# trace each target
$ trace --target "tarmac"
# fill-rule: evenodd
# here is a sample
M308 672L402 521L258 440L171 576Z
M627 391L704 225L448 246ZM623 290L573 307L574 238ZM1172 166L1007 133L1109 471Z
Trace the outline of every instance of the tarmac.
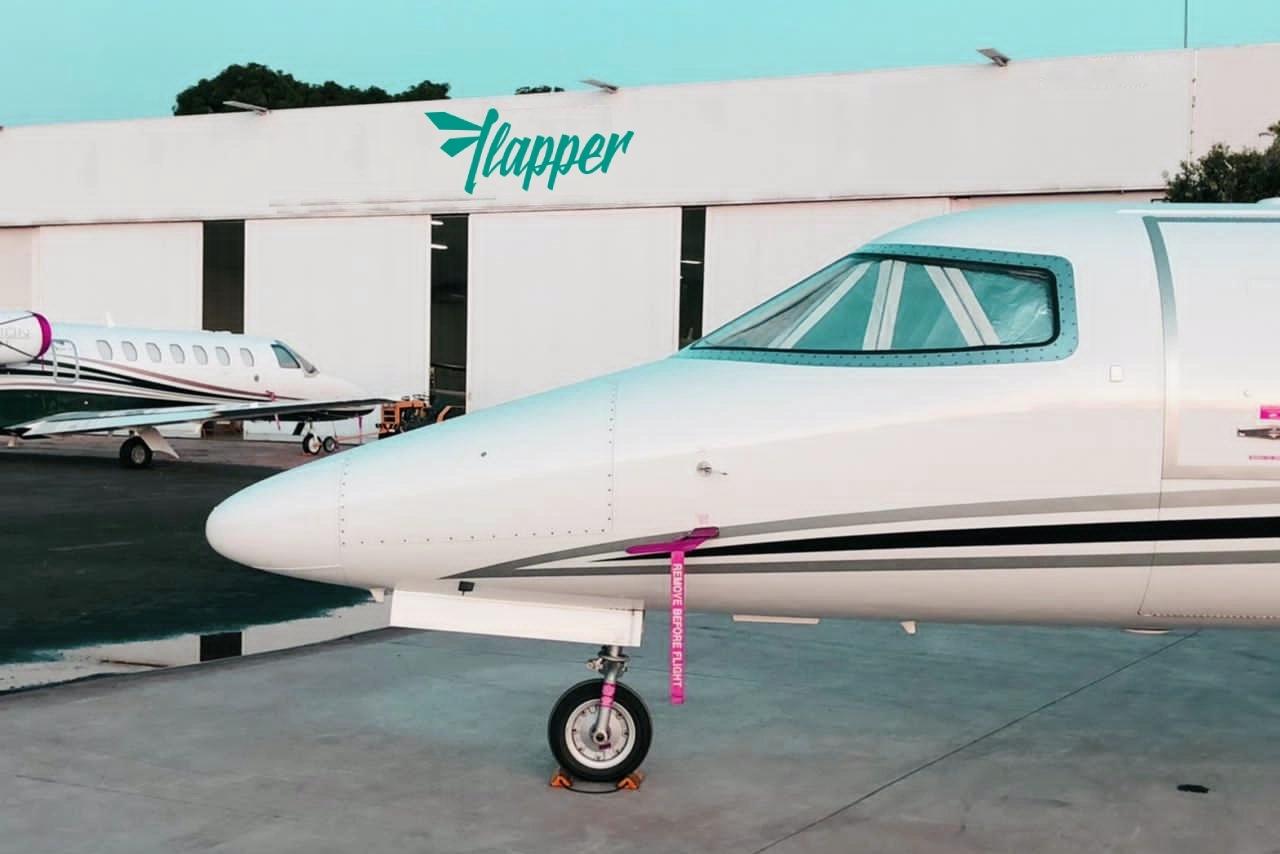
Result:
M1140 637L1097 630L922 626L914 638L887 624L828 622L815 626L735 626L722 616L692 618L690 700L678 709L664 703L663 621L650 616L648 639L625 680L645 696L654 712L656 736L641 789L592 796L547 788L553 766L545 744L545 718L559 691L590 674L579 664L591 651L570 645L388 630L298 650L44 688L0 697L0 852L627 852L1263 852L1280 850L1280 780L1279 659L1272 635L1220 632Z
M293 650L74 682L0 695L0 854L12 852L360 852L913 852L1280 852L1280 653L1275 634L1219 631L1152 636L1102 630L922 625L913 637L892 623L825 621L817 626L736 624L723 615L692 615L689 621L689 701L681 708L665 703L665 614L652 613L625 681L648 699L656 732L640 790L590 796L551 788L545 719L559 693L590 674L581 664L594 650L574 645L387 629ZM113 473L85 455L47 471L119 503L140 474L177 476L180 469ZM201 502L255 474L211 461L182 475L210 485ZM171 526L167 548L194 550L193 533ZM39 485L39 500L52 515L70 512ZM7 480L31 461L0 459ZM113 595L126 604L134 591L125 583Z

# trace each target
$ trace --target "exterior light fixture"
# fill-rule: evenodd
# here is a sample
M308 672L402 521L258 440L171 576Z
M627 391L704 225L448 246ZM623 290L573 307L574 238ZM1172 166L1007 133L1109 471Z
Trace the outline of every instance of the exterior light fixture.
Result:
M259 115L264 115L270 112L269 108L234 100L223 101L223 105L237 109L251 111Z
M619 86L594 78L584 78L580 82L600 89L610 94L616 93L619 89Z
M997 49L990 47L978 49L979 53L988 59L995 65L999 67L1006 67L1010 62L1010 58Z

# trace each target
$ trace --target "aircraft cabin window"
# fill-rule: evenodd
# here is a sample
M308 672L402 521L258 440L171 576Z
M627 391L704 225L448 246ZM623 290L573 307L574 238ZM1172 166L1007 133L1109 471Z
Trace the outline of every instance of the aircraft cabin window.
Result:
M693 350L735 350L843 355L936 354L1042 347L1057 339L1059 328L1057 279L1051 269L946 258L941 248L938 257L913 257L868 253L849 255L693 344ZM951 365L964 360L932 362ZM901 364L930 363L910 360Z
M241 360L246 367L254 367L255 363L254 355L250 349L246 348L240 348Z
M176 364L184 364L186 360L186 356L185 352L181 346L177 344L170 344L170 353L173 360Z
M113 359L113 351L110 343L105 340L98 340L96 343L99 355L103 360L110 361Z
M193 345L193 352L195 360L199 365L207 365L209 360L208 357L207 352L203 346L199 345Z
M123 341L121 345L126 360L132 362L137 361L138 353L134 344L128 341Z
M223 346L217 346L215 350L218 362L223 366L229 366L231 363L231 359L228 351Z
M280 344L276 343L271 345L273 351L281 368L292 369L299 369L302 367L289 349Z
M157 363L162 362L162 354L158 345L148 342L145 346L149 357L152 362Z

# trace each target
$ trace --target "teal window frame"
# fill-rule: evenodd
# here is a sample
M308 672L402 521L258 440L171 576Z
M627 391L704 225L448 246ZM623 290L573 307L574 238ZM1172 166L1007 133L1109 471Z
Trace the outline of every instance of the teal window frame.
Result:
M1044 344L963 348L952 350L861 352L814 352L723 347L698 347L696 342L678 352L674 357L681 358L835 367L889 367L983 365L1044 362L1062 360L1073 354L1078 346L1078 327L1073 268L1068 260L1059 256L1008 251L893 243L873 243L860 248L856 254L893 256L905 260L951 261L1036 268L1050 273L1054 281L1056 335Z

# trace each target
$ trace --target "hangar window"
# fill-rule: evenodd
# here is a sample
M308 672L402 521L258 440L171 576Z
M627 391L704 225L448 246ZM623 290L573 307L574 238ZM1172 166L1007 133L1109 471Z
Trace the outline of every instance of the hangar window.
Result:
M281 368L292 369L300 369L301 366L290 350L278 343L272 344L272 349Z
M1074 299L1069 264L1061 258L934 247L894 247L903 253L866 251L845 257L695 343L688 355L706 358L748 358L799 363L889 365L985 363L1062 357L1075 349Z
M217 359L220 365L225 366L229 366L231 363L231 359L229 353L226 348L219 346L215 348Z
M185 352L181 346L177 344L170 344L170 353L173 360L176 364L184 364L186 360L186 356Z
M123 341L121 346L126 360L132 362L137 361L138 355L137 349L133 343L128 341Z
M193 345L193 352L195 360L199 365L207 365L209 360L207 353L204 347L200 345Z
M162 361L162 354L158 345L148 342L145 346L149 359L156 364Z
M241 348L240 351L241 360L246 367L253 367L255 364L255 360L252 351L247 348Z
M105 340L98 340L96 343L98 352L101 359L109 361L113 359L113 351L110 343Z

